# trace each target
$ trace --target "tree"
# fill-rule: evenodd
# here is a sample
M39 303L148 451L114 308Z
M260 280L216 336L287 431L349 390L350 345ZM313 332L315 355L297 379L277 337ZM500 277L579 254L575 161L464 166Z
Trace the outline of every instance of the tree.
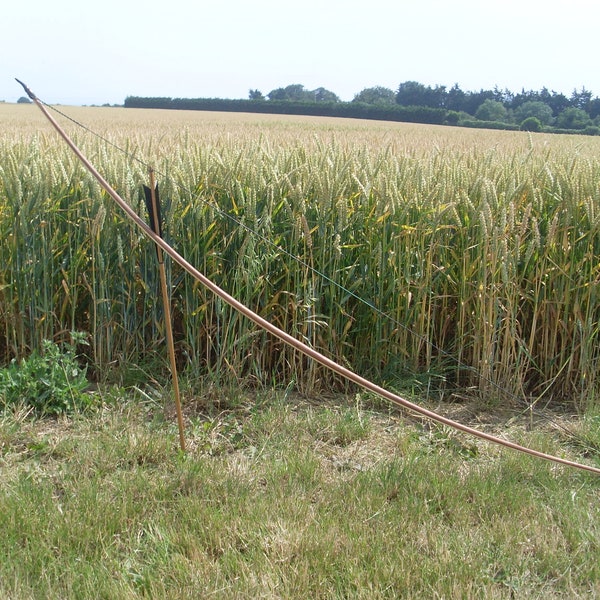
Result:
M320 87L312 92L314 95L314 100L317 102L333 102L335 103L340 101L340 98L333 92L322 87Z
M458 112L461 111L466 111L465 104L466 93L462 90L460 88L458 84L456 84L447 92L445 102L445 107L449 110Z
M393 90L380 86L376 86L374 87L366 88L354 96L352 102L358 102L377 105L393 105L396 101L396 95Z
M570 99L570 103L572 107L579 108L587 111L588 106L592 99L592 93L583 87L581 91L574 90L572 94Z
M525 103L529 102L533 102L542 101L540 93L532 90L526 91L523 89L518 93L513 95L509 102L507 104L507 108L515 110Z
M312 90L307 90L302 84L294 84L273 90L267 94L268 100L299 102L325 102L336 103L340 101L339 97L333 92L322 87Z
M593 98L588 105L587 110L586 110L591 118L594 119L600 115L600 98Z
M481 90L478 92L468 92L465 96L463 102L463 107L460 109L471 115L475 115L476 111L486 99L497 101L494 91L490 90Z
M29 104L33 102L27 97L20 97L17 101L18 104Z
M538 119L541 124L547 125L551 123L553 116L552 108L542 101L526 101L515 109L514 113L516 121L520 123L525 120L532 117Z
M563 111L570 106L570 102L568 98L564 94L558 93L554 91L550 92L545 88L543 88L539 95L539 99L551 107L554 117L555 117Z
M501 102L490 99L485 99L476 111L475 116L478 120L492 121L504 121L507 117L507 110Z
M573 107L569 107L559 114L556 120L556 126L565 129L582 129L593 124L588 114L582 109Z
M308 102L315 101L315 93L305 89L303 85L299 84L292 84L282 88L278 88L270 92L267 96L270 100L277 100L299 102Z
M421 106L435 108L440 108L444 107L445 101L446 90L445 86L437 86L433 88L414 81L406 81L399 86L396 96L396 101L399 105L406 106Z
M506 89L502 90L497 86L495 86L493 92L492 90L493 95L492 99L503 104L503 105L507 105L511 103L514 98L514 94L510 90Z
M249 92L249 99L252 100L256 100L261 101L265 99L261 91L257 89L250 89Z

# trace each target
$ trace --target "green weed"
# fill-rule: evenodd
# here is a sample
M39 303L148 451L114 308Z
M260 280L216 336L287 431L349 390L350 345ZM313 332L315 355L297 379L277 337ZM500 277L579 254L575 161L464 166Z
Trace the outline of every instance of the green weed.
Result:
M14 359L8 367L0 370L0 406L3 410L18 405L32 409L36 415L55 415L83 410L90 404L91 398L86 392L88 385L86 377L86 368L81 366L76 355L76 346L85 342L85 333L71 333L72 341L61 346L48 340L44 340L41 352L34 350L31 355L18 361Z

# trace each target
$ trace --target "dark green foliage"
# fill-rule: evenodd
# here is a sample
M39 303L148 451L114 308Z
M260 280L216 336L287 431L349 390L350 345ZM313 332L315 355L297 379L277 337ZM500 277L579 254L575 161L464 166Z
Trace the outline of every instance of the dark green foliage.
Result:
M574 129L576 130L583 129L591 124L591 120L588 114L583 109L574 107L571 107L564 110L557 118L556 122L557 126L563 129Z
M448 90L443 86L427 86L414 80L401 83L396 92L381 86L366 88L357 94L351 102L342 102L336 94L324 88L309 90L299 83L272 90L264 97L260 91L251 89L247 100L234 100L214 98L185 99L129 97L125 100L125 107L154 108L238 112L257 112L269 114L289 114L354 118L489 128L519 129L519 124L529 117L537 117L548 133L584 133L600 113L600 98L593 98L589 90L574 91L570 98L545 88L538 92L524 90L517 94L499 89L465 92L456 84ZM470 119L456 115L468 115L479 120L479 126ZM515 127L501 127L496 124L507 122ZM590 135L595 135L593 128Z
M308 90L301 84L292 84L282 88L278 88L273 90L266 95L270 100L298 102L308 102L315 101L315 93Z
M585 128L583 132L586 135L600 135L600 127L593 125Z
M353 97L353 102L358 102L368 104L379 104L392 105L396 103L396 95L391 89L380 86L375 86L377 87L365 88Z
M132 108L155 108L189 110L281 114L355 118L435 124L443 124L446 120L448 110L417 106L379 105L365 104L357 102L301 102L286 100L271 100L264 102L257 102L253 100L240 100L201 98L194 99L174 98L148 98L131 96L125 99L125 107Z
M491 129L502 130L517 130L520 128L516 125L499 121L476 120L474 119L467 119L459 121L458 125L462 127L475 128Z
M446 86L437 86L433 88L424 85L414 81L408 81L400 84L396 97L396 101L399 105L408 106L424 106L432 108L442 108L444 105L444 97L446 93Z
M249 92L249 99L255 101L260 101L265 100L265 98L260 90L256 89L250 89Z
M271 91L267 96L270 100L292 102L339 102L339 97L334 93L322 87L310 91L300 84L293 84L283 88L278 88Z
M504 122L507 116L507 111L502 103L491 99L487 99L480 105L475 114L475 117L479 120Z
M460 117L460 113L455 111L448 111L446 117L446 119L445 124L454 126L459 124Z
M322 87L320 87L314 90L314 98L315 102L339 102L340 100L338 96L333 92Z
M589 89L574 90L570 97L544 88L540 91L524 90L517 94L496 87L492 90L464 91L456 84L450 89L440 85L430 86L414 81L405 81L399 85L397 92L382 86L367 87L353 97L352 102L342 102L336 94L324 88L309 90L300 84L294 84L272 90L265 96L257 89L249 90L249 100L231 100L214 98L184 99L128 97L125 101L125 107L167 108L196 110L327 116L454 125L476 126L468 119L456 117L458 114L469 115L481 121L500 123L505 121L516 127L529 117L537 117L547 133L572 133L585 134L593 119L600 115L600 98L593 98ZM488 123L482 124L481 128L490 128ZM589 135L595 135L595 130L591 129ZM429 109L437 112L423 112Z
M551 123L553 118L553 115L551 107L540 101L528 101L517 108L514 112L515 118L517 122L522 122L526 119L533 117L537 118L540 122L541 125L547 125Z

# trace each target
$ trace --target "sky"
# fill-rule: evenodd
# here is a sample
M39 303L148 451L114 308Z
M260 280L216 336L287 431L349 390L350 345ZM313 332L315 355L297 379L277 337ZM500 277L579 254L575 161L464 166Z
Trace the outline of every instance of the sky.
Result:
M25 94L14 78L22 79L44 102L72 105L87 104L122 104L127 96L248 98L249 89L258 89L265 95L276 88L299 83L311 90L323 86L348 102L365 87L382 86L395 90L404 81L417 81L426 85L460 86L465 92L497 87L515 92L545 88L568 95L583 88L600 97L599 30L600 4L595 0L276 0L105 0L93 2L78 0L5 0L0 11L0 101L13 102Z

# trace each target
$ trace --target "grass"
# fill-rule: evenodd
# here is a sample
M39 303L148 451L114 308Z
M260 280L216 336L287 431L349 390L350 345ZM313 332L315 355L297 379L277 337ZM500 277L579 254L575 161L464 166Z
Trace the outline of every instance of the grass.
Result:
M158 392L137 397L110 390L99 393L103 408L71 419L33 420L16 410L0 417L0 596L16 600L39 598L397 598L600 598L598 478L485 445L440 428L427 426L372 408L364 397L315 402L275 392L219 394L213 390L186 399L186 430L189 452L183 456L177 449L177 431L169 402ZM540 448L599 462L597 418L570 423L586 446L574 445L571 438L555 428L529 430L517 423L504 433Z

